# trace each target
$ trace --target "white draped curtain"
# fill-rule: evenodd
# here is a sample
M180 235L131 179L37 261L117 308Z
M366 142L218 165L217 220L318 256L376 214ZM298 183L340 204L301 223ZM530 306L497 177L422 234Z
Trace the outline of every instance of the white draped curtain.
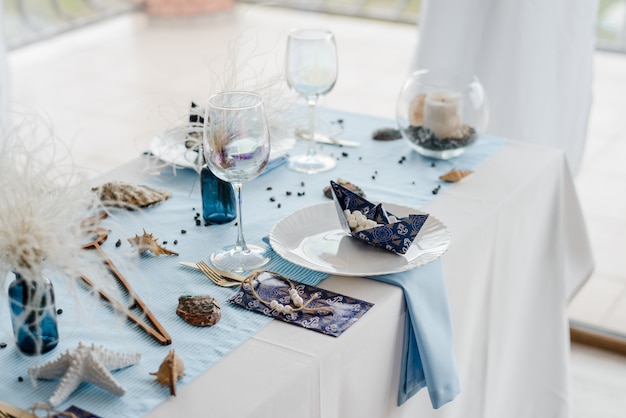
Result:
M4 28L3 7L3 0L0 0L0 143L2 142L3 132L7 126L9 114L8 112L9 102L9 89L7 55L5 46L4 35L1 28Z
M598 4L597 0L424 0L420 19L418 48L413 64L413 69L451 68L476 74L483 84L489 98L490 116L487 133L504 137L560 148L565 151L572 172L577 173L582 158L591 103L592 60L595 43L595 26Z

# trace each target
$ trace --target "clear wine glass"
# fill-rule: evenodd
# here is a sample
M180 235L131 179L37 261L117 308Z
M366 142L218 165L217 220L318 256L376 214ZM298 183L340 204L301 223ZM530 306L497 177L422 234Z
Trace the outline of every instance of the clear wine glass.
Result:
M266 247L246 244L244 238L241 206L242 202L241 194L243 183L256 177L263 171L267 164L270 152L270 144L267 118L262 97L255 92L223 92L210 97L207 102L205 113L204 136L204 147L205 159L210 170L219 178L233 185L237 201L236 214L238 233L236 243L222 248L212 253L211 260L214 265L225 270L240 272L257 268L267 263L269 259L266 254Z
M328 93L335 85L338 71L337 52L335 40L333 33L327 30L311 29L297 29L290 32L288 36L286 58L286 79L290 88L306 98L308 104L309 112L309 131L307 136L309 143L307 154L294 155L289 158L289 167L294 170L309 173L316 173L332 169L336 164L336 159L330 156L317 153L315 147L315 113L317 101L319 97Z

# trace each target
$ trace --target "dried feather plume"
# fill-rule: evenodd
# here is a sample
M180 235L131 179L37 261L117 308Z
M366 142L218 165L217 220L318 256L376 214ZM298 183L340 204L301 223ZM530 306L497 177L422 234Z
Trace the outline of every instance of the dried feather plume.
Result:
M101 211L100 201L87 185L86 177L78 173L69 157L69 152L51 132L50 128L38 120L28 120L16 124L11 132L0 132L0 285L4 288L5 282L14 278L9 272L15 272L30 282L41 283L43 276L66 281L69 289L78 295L76 283L82 274L89 277L98 288L105 289L113 294L119 294L119 290L103 264L103 255L96 251L85 251L81 246L90 240L91 231L86 231L83 219Z
M299 123L302 110L293 106L301 99L290 91L284 77L283 68L284 57L280 56L284 51L286 43L286 36L282 36L268 45L261 45L261 34L249 29L228 42L226 54L213 58L208 64L209 82L205 83L208 88L201 100L196 100L197 106L192 102L192 108L185 108L182 116L178 116L172 127L162 134L159 142L159 154L170 156L173 166L193 164L198 172L204 163L204 159L201 154L201 145L203 141L203 126L201 122L205 117L205 100L214 94L227 91L255 91L263 97L265 110L267 115L273 155L287 151L295 144L294 133Z

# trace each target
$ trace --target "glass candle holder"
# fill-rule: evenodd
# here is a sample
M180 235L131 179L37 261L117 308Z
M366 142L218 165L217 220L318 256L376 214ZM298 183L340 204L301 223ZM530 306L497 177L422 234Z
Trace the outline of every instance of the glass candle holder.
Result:
M468 147L473 144L486 127L488 118L488 107L486 95L482 85L476 76L451 70L420 70L411 74L404 84L398 97L396 109L397 123L404 139L419 153L428 157L440 159L450 159L463 154Z

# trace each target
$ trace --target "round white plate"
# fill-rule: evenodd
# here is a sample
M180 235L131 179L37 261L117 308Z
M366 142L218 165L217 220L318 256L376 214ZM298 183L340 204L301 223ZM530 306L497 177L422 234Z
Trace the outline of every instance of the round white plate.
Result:
M451 240L451 235L446 226L436 218L430 215L406 254L400 255L361 242L347 234L341 228L334 202L328 202L304 208L289 215L276 224L270 234L270 244L276 253L290 262L315 271L347 276L370 276L396 273L413 269L434 261L446 251ZM385 209L400 218L411 214L425 213L409 207L388 203L384 203Z
M171 128L156 136L152 140L150 144L150 152L164 162L180 167L187 168L197 168L197 163L199 156L197 149L188 149L185 144L188 138L188 134L194 132L203 132L203 125L189 124ZM272 138L271 146L270 161L285 155L295 145L295 138ZM198 141L202 142L201 137Z

